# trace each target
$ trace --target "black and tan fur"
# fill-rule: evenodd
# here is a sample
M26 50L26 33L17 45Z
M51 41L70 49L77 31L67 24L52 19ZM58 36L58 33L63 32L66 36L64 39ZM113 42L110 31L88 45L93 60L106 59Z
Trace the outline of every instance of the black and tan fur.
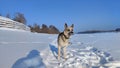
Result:
M69 28L65 22L64 28L65 27L64 31L59 34L58 37L57 41L58 43L58 60L60 60L61 52L62 49L63 51L64 59L66 59L66 48L69 44L70 45L69 39L70 37L73 33L73 29L74 25L72 24Z

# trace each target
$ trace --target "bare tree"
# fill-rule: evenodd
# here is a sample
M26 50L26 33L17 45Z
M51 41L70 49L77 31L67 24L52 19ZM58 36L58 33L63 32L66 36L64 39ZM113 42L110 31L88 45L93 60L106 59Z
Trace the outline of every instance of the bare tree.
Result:
M40 26L39 25L35 23L33 27L35 32L40 32Z
M61 32L53 25L50 25L49 28L49 32L47 33L53 34L57 34Z
M26 20L24 16L24 14L18 12L17 14L16 12L15 18L12 20L20 22L21 23L26 24Z
M44 33L48 33L49 28L48 27L47 25L43 24L42 25L42 30L41 28L43 34Z

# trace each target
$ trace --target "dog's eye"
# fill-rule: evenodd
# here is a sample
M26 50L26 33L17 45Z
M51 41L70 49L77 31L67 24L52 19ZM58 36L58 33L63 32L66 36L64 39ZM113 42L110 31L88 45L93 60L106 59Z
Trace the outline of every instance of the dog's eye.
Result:
M70 29L67 30L70 31Z

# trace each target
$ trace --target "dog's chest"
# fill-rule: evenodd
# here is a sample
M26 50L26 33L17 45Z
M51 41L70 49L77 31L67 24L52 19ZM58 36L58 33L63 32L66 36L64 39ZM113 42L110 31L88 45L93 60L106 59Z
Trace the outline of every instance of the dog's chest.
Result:
M69 40L68 39L62 40L64 39L60 39L59 42L60 45L64 47L64 46L68 46L69 44Z

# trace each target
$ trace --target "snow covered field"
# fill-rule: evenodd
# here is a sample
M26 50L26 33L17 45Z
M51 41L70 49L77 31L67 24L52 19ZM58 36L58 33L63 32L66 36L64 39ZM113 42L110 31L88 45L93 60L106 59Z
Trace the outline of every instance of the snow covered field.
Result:
M119 47L120 41L120 33L108 33L90 34L76 34L72 36L70 40L72 43L73 44L69 46L67 50L68 53L67 54L68 59L65 61L61 58L60 62L59 60L58 62L56 58L57 56L57 42L56 44L57 35L42 34L27 32L18 30L0 29L0 68L101 68L120 68L120 45Z

